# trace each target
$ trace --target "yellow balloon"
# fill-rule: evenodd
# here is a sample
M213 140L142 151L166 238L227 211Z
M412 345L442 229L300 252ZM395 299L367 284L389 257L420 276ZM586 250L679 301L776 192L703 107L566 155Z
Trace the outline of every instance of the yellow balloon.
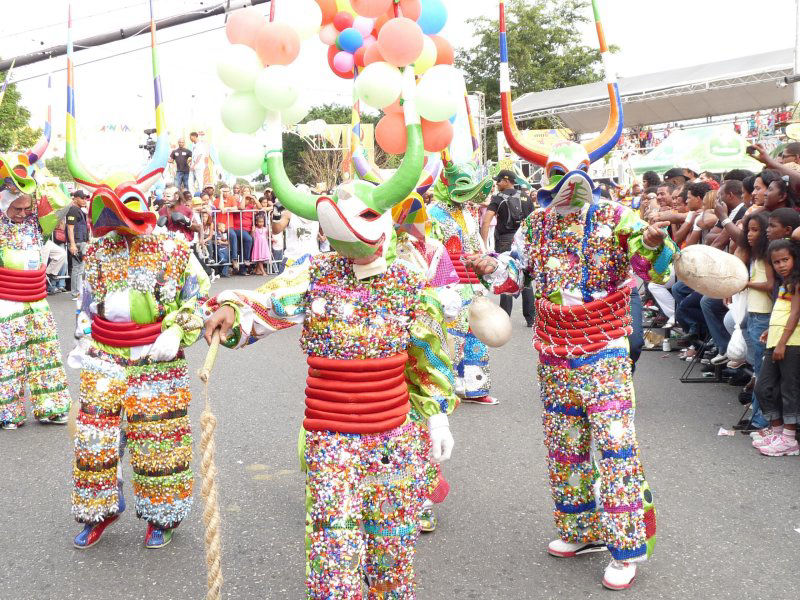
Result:
M436 63L438 52L437 48L433 40L428 36L424 36L424 42L423 49L420 55L414 63L414 70L416 75L422 75Z
M351 5L350 0L336 0L336 4L338 12L347 12L354 16L358 16L356 12Z

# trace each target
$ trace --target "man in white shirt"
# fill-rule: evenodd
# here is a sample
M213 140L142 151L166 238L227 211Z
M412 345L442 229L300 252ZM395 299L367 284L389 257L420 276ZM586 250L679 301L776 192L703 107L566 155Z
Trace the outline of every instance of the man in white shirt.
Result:
M192 154L191 173L190 183L193 193L201 192L204 186L205 172L208 154L208 148L206 144L203 140L204 136L204 132L191 132L190 137Z
M294 262L306 254L315 255L320 253L318 237L319 233L319 222L303 218L290 212L284 208L278 219L273 216L272 231L274 236L284 233L285 242L284 260ZM310 193L309 187L302 184L296 186L299 190Z

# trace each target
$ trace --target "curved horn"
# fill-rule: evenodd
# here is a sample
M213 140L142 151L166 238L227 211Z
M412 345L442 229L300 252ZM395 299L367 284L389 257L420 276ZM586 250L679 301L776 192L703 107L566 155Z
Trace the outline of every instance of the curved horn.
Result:
M52 124L52 76L48 74L48 93L49 101L46 121L44 126L43 133L41 137L33 148L26 153L28 157L28 163L32 166L43 157L49 144L51 138Z
M145 192L157 182L166 167L170 150L168 136L166 129L162 90L157 51L156 32L152 0L150 0L150 17L152 68L154 83L154 95L157 139L154 153L151 159L138 175L137 180L140 189Z
M351 160L356 173L360 179L377 184L383 183L383 178L370 161L367 152L362 143L362 134L360 114L360 103L355 92L355 86L354 91L352 114L350 138L350 148ZM356 79L358 76L358 67L356 67Z
M589 155L590 162L594 162L604 156L615 147L622 133L623 127L623 110L617 82L616 73L611 65L611 54L608 49L602 24L597 0L592 0L594 16L598 37L601 56L603 63L605 80L607 84L610 104L610 114L606 127L596 139L582 143Z
M416 109L414 98L415 83L413 67L406 67L404 72L403 105L407 135L407 149L401 164L394 175L375 189L373 195L373 201L384 213L403 200L415 189L424 165L424 150L420 119Z
M465 99L466 111L470 130L473 152L473 161L479 162L481 145L479 136L477 132L473 117L468 94L465 93L464 101Z
M79 159L76 131L76 123L73 63L73 54L71 8L71 4L68 9L67 77L67 104L66 127L66 143L65 158L69 171L78 184L89 189L99 186L99 180L88 171Z
M15 58L11 64L7 72L3 82L2 87L0 87L0 105L1 105L8 85L10 81L14 66L15 62Z
M267 134L267 151L262 170L270 179L270 184L277 198L290 212L314 221L318 220L316 207L317 203L317 196L298 190L289 179L284 167L281 134L281 122L280 113L273 111L268 111L265 126Z
M546 165L548 152L544 147L534 144L527 144L520 140L521 136L513 115L509 64L508 63L508 53L504 2L501 0L499 21L500 31L499 35L500 43L500 87L502 120L505 137L514 153L532 163L542 166Z

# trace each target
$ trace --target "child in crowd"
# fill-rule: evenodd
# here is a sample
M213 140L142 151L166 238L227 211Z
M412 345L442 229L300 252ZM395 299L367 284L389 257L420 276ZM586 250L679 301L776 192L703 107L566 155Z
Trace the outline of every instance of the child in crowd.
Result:
M771 315L768 329L761 338L766 344L766 352L755 390L765 417L770 423L770 427L763 431L754 433L753 446L766 456L791 456L800 455L800 447L796 439L797 423L800 418L800 331L797 326L800 319L800 253L797 245L789 240L781 239L770 243L768 255L780 285Z
M265 275L267 274L264 268L264 263L268 264L271 260L271 245L270 232L266 226L266 219L264 213L258 212L255 216L255 225L252 232L253 244L251 260L255 265L254 273L257 275Z
M770 242L790 237L795 229L800 227L800 215L793 208L783 207L775 210L769 213L769 220L767 232L768 238Z
M218 222L214 243L216 250L217 263L220 265L216 268L223 278L230 277L230 252L227 228L226 223Z
M773 305L774 272L767 258L767 249L769 242L767 235L769 219L768 213L762 211L745 216L742 223L745 234L744 244L735 252L749 267L750 278L748 284L746 337L748 353L748 362L753 365L753 379L745 391L752 391L760 371L765 350L765 345L761 340L762 334L767 330ZM748 425L758 430L766 428L768 424L762 413L757 396L753 392L751 401L752 417Z

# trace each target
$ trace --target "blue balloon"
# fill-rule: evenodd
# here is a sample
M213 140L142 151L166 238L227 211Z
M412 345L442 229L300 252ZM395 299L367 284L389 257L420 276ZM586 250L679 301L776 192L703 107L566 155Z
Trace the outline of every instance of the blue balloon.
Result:
M337 40L337 45L344 51L351 53L355 53L364 43L363 35L353 27L345 29L341 32Z
M439 33L445 26L448 17L447 10L442 0L421 0L421 13L417 21L423 32L428 35L434 35Z

